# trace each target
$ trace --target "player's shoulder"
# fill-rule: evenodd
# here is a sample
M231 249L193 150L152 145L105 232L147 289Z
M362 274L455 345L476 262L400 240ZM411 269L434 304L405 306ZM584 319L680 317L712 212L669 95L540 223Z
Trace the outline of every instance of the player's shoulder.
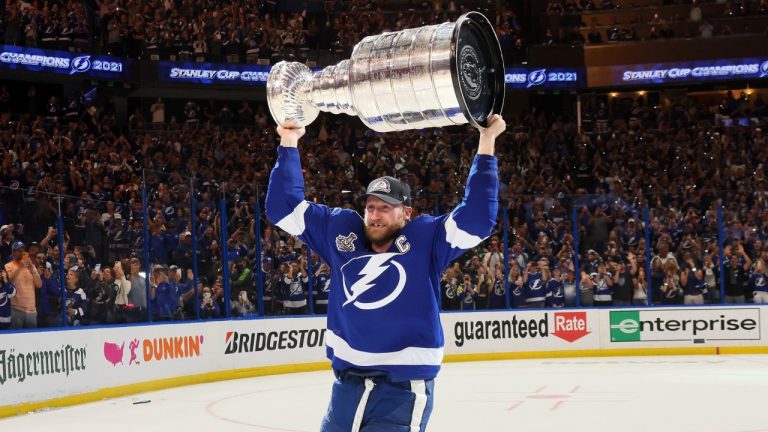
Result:
M351 209L335 207L329 209L329 227L331 231L340 230L347 230L351 229L355 230L362 229L363 224L363 220L359 213Z
M443 223L447 215L443 214L444 215L435 216L426 214L422 214L411 220L408 224L410 226L421 228L429 226L435 226L441 223Z

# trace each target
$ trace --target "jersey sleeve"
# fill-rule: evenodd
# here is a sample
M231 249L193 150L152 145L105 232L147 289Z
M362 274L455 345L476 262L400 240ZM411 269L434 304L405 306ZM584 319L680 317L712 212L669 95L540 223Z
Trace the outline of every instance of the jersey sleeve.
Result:
M298 149L278 146L278 159L270 175L266 198L266 214L268 219L277 226L290 234L298 237L321 256L325 258L325 251L328 246L328 223L333 213L340 209L331 209L323 205L316 204L305 200L304 182Z
M489 236L496 223L498 208L498 169L496 156L488 155L476 155L469 173L464 196L460 204L448 214L441 217L436 233L435 243L435 258L437 266L441 270L467 250L477 245Z

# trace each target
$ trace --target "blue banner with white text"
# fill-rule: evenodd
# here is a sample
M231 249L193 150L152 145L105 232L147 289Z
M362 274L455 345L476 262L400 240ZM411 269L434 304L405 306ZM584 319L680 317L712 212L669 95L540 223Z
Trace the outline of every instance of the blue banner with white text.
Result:
M51 73L121 81L133 81L135 64L133 60L97 54L90 54L14 46L3 45L0 54L0 69L17 71Z
M677 62L650 64L623 65L610 67L610 85L664 84L670 84L727 80L764 79L768 78L768 58L739 58L735 59L721 59L701 61Z
M219 85L249 85L258 84L265 85L272 66L266 65L261 65L230 63L212 63L176 62L160 61L158 65L158 78L160 82L167 83L190 84Z
M505 69L505 83L507 87L519 89L577 89L585 87L586 81L585 76L585 72L583 68L547 68L515 67Z

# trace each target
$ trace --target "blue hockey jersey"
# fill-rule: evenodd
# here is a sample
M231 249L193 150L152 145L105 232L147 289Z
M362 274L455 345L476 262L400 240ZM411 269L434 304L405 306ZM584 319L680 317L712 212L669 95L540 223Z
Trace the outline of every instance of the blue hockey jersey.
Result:
M279 227L308 244L331 268L326 341L327 353L334 369L341 370L352 368L384 371L395 381L430 379L437 375L443 356L444 338L439 315L440 275L450 262L489 236L496 220L498 205L497 193L498 185L497 160L494 156L478 155L473 162L463 200L451 213L440 216L420 215L406 224L386 253L375 253L367 247L362 216L352 210L326 207L306 200L298 149L278 147L278 160L271 174L266 199L267 217Z

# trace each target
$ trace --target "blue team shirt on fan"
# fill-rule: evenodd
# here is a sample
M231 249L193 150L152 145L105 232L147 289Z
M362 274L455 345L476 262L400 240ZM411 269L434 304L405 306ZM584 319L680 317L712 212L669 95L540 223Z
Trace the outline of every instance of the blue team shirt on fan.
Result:
M761 292L768 292L768 278L765 274L759 273L754 273L750 279L751 285L754 291Z
M547 307L560 308L565 306L565 299L563 285L562 281L558 279L550 279L546 284L545 293L546 291L546 303L545 303Z
M535 273L528 273L527 281L525 284L525 299L526 303L544 301L546 296L544 283L542 281L542 275L540 271Z

